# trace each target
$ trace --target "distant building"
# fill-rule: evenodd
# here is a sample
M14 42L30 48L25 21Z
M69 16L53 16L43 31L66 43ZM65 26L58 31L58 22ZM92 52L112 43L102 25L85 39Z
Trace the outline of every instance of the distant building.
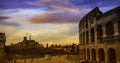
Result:
M79 48L80 52L80 59L81 61L84 60L90 61L91 63L95 62L98 63L96 62L103 63L120 63L120 6L118 7L117 7L107 12L103 13L100 11L98 7L97 7L90 11L87 15L82 18L79 24L79 38L80 44Z
M70 45L63 46L63 50L70 53L78 53L79 51L78 52L79 48L78 50L78 45L77 45L73 43L74 44Z
M62 46L62 45L53 44L48 48L55 49L63 49Z
M48 48L48 42L46 45L46 48Z
M0 33L0 61L4 59L3 58L5 53L5 46L6 38L5 33Z
M14 49L26 49L39 48L44 48L42 44L40 44L34 40L29 39L28 41L27 37L24 37L22 42L19 42L15 44L13 44L10 46Z

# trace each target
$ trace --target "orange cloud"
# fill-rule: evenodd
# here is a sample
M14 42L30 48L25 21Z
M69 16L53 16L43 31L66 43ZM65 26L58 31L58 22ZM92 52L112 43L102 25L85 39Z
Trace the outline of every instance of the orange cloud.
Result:
M32 23L39 23L44 21L42 20L45 20L49 15L48 14L44 14L44 15L37 16L31 19Z
M70 9L79 9L77 7L72 4L72 3L67 0L62 0L64 1L58 0L38 0L35 2L28 2L29 6L30 5L43 6L52 8L53 9L63 9L61 10Z
M59 24L63 23L61 24L68 23L78 23L80 19L83 14L82 13L80 14L76 12L75 14L75 12L67 11L63 11L61 12L56 12L48 13L41 15L33 17L30 21L33 23L53 23L51 24L55 23ZM79 19L79 20L78 21L78 19Z

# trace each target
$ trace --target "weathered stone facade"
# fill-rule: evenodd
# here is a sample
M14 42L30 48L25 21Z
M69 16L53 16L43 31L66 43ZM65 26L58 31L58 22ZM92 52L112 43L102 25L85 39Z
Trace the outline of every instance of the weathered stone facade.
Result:
M4 60L5 50L5 46L6 38L5 33L0 33L0 63Z
M79 24L79 36L80 48L79 46L80 54L80 61L82 60L86 60L92 63L94 62L105 63L120 63L120 6L117 7L107 12L103 13L100 11L98 7L97 7L90 11L87 15L83 17Z

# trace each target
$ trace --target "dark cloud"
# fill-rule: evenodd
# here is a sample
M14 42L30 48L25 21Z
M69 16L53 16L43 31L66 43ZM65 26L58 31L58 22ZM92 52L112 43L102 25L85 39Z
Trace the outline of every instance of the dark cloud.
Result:
M111 6L116 6L120 5L120 0L1 0L0 4L0 8L4 9L7 8L7 9L10 8L32 8L47 7L53 7L51 8L55 7L53 8L57 7L56 8L60 7L67 8L92 8L98 6L102 7ZM29 2L31 4L33 5L26 4Z
M13 26L21 26L19 24L12 22L7 22L4 20L9 19L9 17L1 16L0 17L0 25L6 25L10 26L8 25Z
M0 3L0 9L8 9L21 8L38 8L38 6L35 6L29 5L25 2L29 2L27 1L32 2L37 1L35 0L1 0ZM39 7L40 7L40 6L39 5Z
M31 22L34 23L56 23L60 24L69 23L75 23L79 22L79 21L84 13L83 14L81 13L82 14L75 12L77 13L73 12L65 11L63 12L57 12L49 13L38 16L35 17L31 19Z
M0 16L0 20L8 19L10 17Z
M120 5L120 0L70 0L68 1L72 3L76 6L82 8L93 8L97 6L99 7L103 7L112 6L116 6Z
M44 6L49 7L55 9L66 9L64 8L68 9L71 8L69 9L74 8L75 10L76 7L71 3L67 1L69 0L61 0L63 1L59 0L39 0L35 2L28 2L28 4L33 5L40 6Z
M0 25L4 25L11 26L21 26L19 24L11 22L0 21Z
M37 16L32 19L31 20L32 23L75 23L79 22L80 19L84 14L80 13L79 14L79 16L77 16L78 14L75 14L78 12L69 12L68 10L78 10L80 12L80 11L85 9L89 9L93 8L97 6L101 7L114 6L120 5L120 1L111 0L107 1L109 0L61 0L63 1L57 0L37 0L39 1L29 3L29 4L39 6L44 6L53 8L53 10L56 9L61 9L66 12L58 12L50 13L38 16ZM67 12L66 11L67 8ZM78 18L79 20L77 20Z

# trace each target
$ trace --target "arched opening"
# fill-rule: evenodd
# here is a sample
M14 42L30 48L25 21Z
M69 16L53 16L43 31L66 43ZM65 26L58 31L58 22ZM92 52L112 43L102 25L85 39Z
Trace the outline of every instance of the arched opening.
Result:
M120 36L120 19L118 22L118 30ZM120 43L120 40L119 41Z
M109 48L111 49L108 49L107 54L108 62L106 63L117 63L116 60L116 53L114 49L113 48Z
M96 53L95 49L92 49L91 53L92 51L92 60L96 61Z
M91 34L91 43L94 44L95 38L94 33L94 29L92 28L90 32Z
M85 33L83 31L83 44L85 44Z
M97 39L100 40L101 40L103 34L102 31L102 26L100 25L98 26L97 27Z
M100 48L98 51L98 54L99 62L105 62L105 56L104 49Z
M82 34L81 32L79 37L80 41L80 44L82 44Z
M86 35L86 44L89 44L89 35L87 30Z
M120 21L118 21L118 29L120 35Z
M88 48L87 51L87 60L90 60L90 52Z
M88 17L86 17L85 22L86 20L86 24L85 25L87 30L88 26Z
M107 36L114 35L114 31L113 24L112 22L108 22L106 25L106 34Z

